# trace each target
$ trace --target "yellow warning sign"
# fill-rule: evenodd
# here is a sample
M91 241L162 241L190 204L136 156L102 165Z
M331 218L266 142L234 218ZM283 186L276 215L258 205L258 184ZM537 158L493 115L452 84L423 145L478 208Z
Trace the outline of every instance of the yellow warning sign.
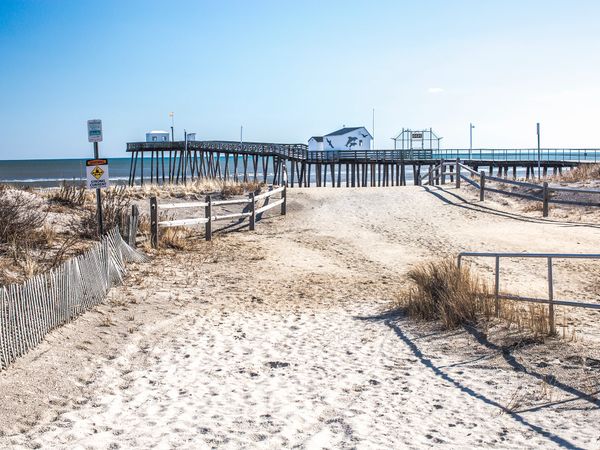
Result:
M109 187L109 169L108 160L104 159L96 159L92 160L87 160L86 163L87 187L90 189L103 189Z
M104 173L104 171L98 166L96 166L92 171L91 169L91 174L98 180L101 178Z

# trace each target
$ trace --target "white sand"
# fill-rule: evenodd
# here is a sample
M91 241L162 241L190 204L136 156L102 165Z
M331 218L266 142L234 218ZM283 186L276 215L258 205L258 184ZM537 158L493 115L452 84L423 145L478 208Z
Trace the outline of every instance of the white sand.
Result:
M140 289L119 288L114 295L126 299L127 304L110 309L116 325L102 330L118 344L106 357L86 362L86 350L72 351L69 362L93 371L90 382L75 380L72 393L61 393L64 403L41 402L44 413L30 423L0 425L2 447L85 448L421 448L430 446L452 448L600 448L600 404L580 398L579 388L550 387L537 376L541 368L564 368L566 361L561 354L515 352L514 357L527 371L516 371L505 353L486 346L464 331L443 332L382 313L403 283L402 276L412 264L428 258L465 250L597 252L599 232L593 225L581 227L514 216L490 200L486 206L500 209L484 213L446 193L440 195L461 205L447 203L418 187L381 189L316 189L291 191L288 217L261 222L256 233L245 232L218 236L212 245L201 244L195 252L159 256L152 266L134 269ZM0 394L27 383L22 374L36 374L61 357L60 338L41 346L0 377ZM529 294L544 293L544 272L531 263L510 264L504 272L516 289ZM561 265L562 280L573 277L568 289L588 299L594 289L584 264ZM590 356L598 357L598 313L576 314ZM87 339L78 327L91 327L93 312L63 331L70 344ZM126 337L114 331L127 316L137 326ZM48 380L58 375L49 370Z

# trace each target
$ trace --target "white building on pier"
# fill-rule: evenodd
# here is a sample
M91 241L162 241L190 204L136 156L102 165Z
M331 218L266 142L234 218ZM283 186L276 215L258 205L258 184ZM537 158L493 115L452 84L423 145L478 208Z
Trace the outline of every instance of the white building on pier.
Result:
M308 149L317 151L340 150L371 150L372 136L365 127L345 127L323 136L313 136L308 141Z

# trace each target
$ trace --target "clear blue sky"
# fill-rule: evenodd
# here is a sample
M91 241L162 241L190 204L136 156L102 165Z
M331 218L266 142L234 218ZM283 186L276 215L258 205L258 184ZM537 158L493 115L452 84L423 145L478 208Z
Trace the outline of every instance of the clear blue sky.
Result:
M145 131L169 128L169 111L174 111L176 134L181 138L184 127L204 139L239 139L239 126L244 125L244 140L305 143L310 136L328 133L343 125L371 127L371 110L376 110L375 136L377 148L391 148L391 138L403 127L432 128L442 135L444 147L468 147L469 121L475 123L474 146L501 147L535 146L535 122L542 122L542 146L600 147L600 42L598 1L298 1L72 1L52 0L24 1L0 0L0 159L80 157L90 153L85 127L87 118L102 118L106 137L100 151L109 156L124 155L125 142L143 140Z

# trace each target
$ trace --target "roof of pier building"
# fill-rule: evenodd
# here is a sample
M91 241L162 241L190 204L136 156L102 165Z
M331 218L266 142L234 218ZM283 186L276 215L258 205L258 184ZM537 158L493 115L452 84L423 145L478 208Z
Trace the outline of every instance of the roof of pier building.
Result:
M365 127L344 127L340 129L325 135L326 136L335 136L344 135L359 129L364 129L371 138L373 137L371 135Z

